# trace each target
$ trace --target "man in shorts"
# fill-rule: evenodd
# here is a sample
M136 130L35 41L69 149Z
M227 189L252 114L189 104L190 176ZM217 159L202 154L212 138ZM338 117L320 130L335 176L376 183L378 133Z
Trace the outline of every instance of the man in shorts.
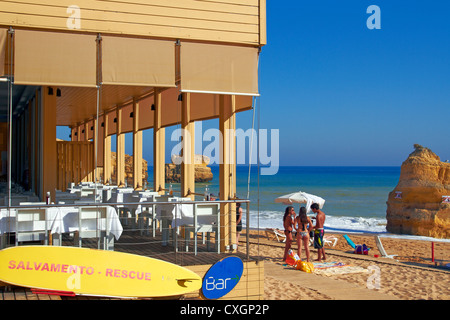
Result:
M318 257L316 261L326 260L326 258L325 251L323 247L324 243L323 241L324 231L325 213L323 212L319 209L319 205L317 203L313 203L311 206L311 210L317 215L315 219L316 219L316 224L314 228L314 248L318 249Z

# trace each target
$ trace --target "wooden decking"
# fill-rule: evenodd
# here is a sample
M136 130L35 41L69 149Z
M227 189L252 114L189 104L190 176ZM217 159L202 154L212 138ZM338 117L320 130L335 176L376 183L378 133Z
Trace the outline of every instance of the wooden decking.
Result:
M260 262L254 257L247 258L244 239L241 235L241 242L238 252L228 253L217 253L214 246L215 242L214 236L211 237L211 242L208 247L207 242L203 243L203 238L201 234L198 235L198 239L197 254L194 254L194 242L192 238L188 244L188 251L186 251L186 245L187 243L183 237L175 234L175 237L171 237L167 245L163 247L161 233L157 231L154 238L152 235L141 235L139 231L125 228L119 240L114 243L114 250L120 252L130 253L157 259L183 266L195 272L202 278L211 265L222 259L231 255L240 257L244 263L244 273L238 286L224 298L229 299L262 299L264 292L264 264ZM19 287L13 287L9 286L5 287L0 286L0 300L61 300L110 299L104 298L80 296L72 297L44 294L35 294L30 289ZM97 248L97 240L93 239L87 239L83 241L83 247ZM63 237L63 246L74 246L74 239L71 237ZM198 299L201 292L196 292L182 297L176 297L174 298L193 299Z
M34 300L32 301L41 300L61 300L61 297L57 295L40 294L36 294L32 292L32 290L27 288L19 287L11 286L13 287L0 287L0 300L10 301L17 300L23 301L24 300Z
M160 232L157 232L154 238L150 235L141 235L136 231L131 231L125 230L119 240L115 242L114 247L115 251L140 255L158 259L173 263L182 266L188 266L212 264L230 255L230 253L217 253L215 246L215 238L212 234L210 244L204 243L201 234L197 237L198 242L197 247L197 254L194 254L194 242L192 238L187 242L181 235L175 235L175 238L171 236L167 245L163 246ZM238 255L242 260L246 260L245 248L240 248L240 252L231 253L237 257ZM188 247L188 251L186 251L186 244Z

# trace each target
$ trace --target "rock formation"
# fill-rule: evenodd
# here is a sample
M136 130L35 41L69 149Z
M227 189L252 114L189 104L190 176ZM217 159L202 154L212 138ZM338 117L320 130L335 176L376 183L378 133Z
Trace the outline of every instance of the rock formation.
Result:
M210 167L207 166L210 160L208 157L200 155L195 155L194 163L195 165L195 182L205 182L210 181L214 178ZM176 183L181 183L181 165L180 167L181 160L181 156L172 155L172 163L166 164L165 167L165 181L169 183L171 182Z
M429 149L416 144L415 149L402 164L400 178L397 186L389 195L387 203L387 231L392 233L418 235L440 238L450 238L450 203L447 203L444 196L450 196L450 163L440 161L440 158Z
M132 156L125 154L125 175L126 181L128 186L133 186L133 156ZM147 181L148 177L148 164L147 162L144 158L142 161L142 182L140 185L141 187L145 185L145 181ZM116 152L111 152L111 162L112 168L111 179L114 183L116 180L116 171L117 173L116 166Z

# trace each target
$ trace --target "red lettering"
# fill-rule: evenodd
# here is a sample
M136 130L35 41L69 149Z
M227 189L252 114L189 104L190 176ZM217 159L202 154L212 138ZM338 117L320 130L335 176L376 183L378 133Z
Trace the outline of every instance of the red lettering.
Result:
M17 269L24 269L25 270L24 262L22 261L20 261L17 267Z
M41 265L43 264L41 263L39 263L39 264L35 262L34 261L34 266L35 270L39 270Z
M49 267L48 263L44 263L41 269L41 271L50 271L49 268Z
M150 281L151 279L151 273L148 273L136 271L131 271L119 269L106 269L106 276L109 277L124 278L143 280ZM88 268L88 274L92 274L94 270L92 269L94 268ZM92 270L92 272L89 271Z
M75 265L71 265L70 267L69 265L68 272L69 273L74 272L72 273L77 273L78 267Z
M61 272L67 273L68 265L64 264L62 266Z
M90 267L88 267L86 271L88 275L92 275L94 272L94 268Z
M47 266L46 270L48 271L55 272L59 272L60 270L60 264L53 264L52 263L51 268L52 269L48 270L48 265L46 262L44 266L46 265L47 265ZM44 270L44 267L43 268L42 270Z
M28 261L26 266L26 270L34 270L34 269L30 267L30 262Z
M15 263L17 262L13 260L10 260L9 263L9 267L7 268L11 269L15 269L16 267Z

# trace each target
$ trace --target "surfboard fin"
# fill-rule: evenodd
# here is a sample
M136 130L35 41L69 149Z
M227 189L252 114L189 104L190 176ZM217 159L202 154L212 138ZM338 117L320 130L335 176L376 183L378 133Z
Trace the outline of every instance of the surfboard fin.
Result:
M178 284L179 285L183 287L187 287L185 283L187 282L198 281L198 279L192 278L187 278L185 279L176 279Z

